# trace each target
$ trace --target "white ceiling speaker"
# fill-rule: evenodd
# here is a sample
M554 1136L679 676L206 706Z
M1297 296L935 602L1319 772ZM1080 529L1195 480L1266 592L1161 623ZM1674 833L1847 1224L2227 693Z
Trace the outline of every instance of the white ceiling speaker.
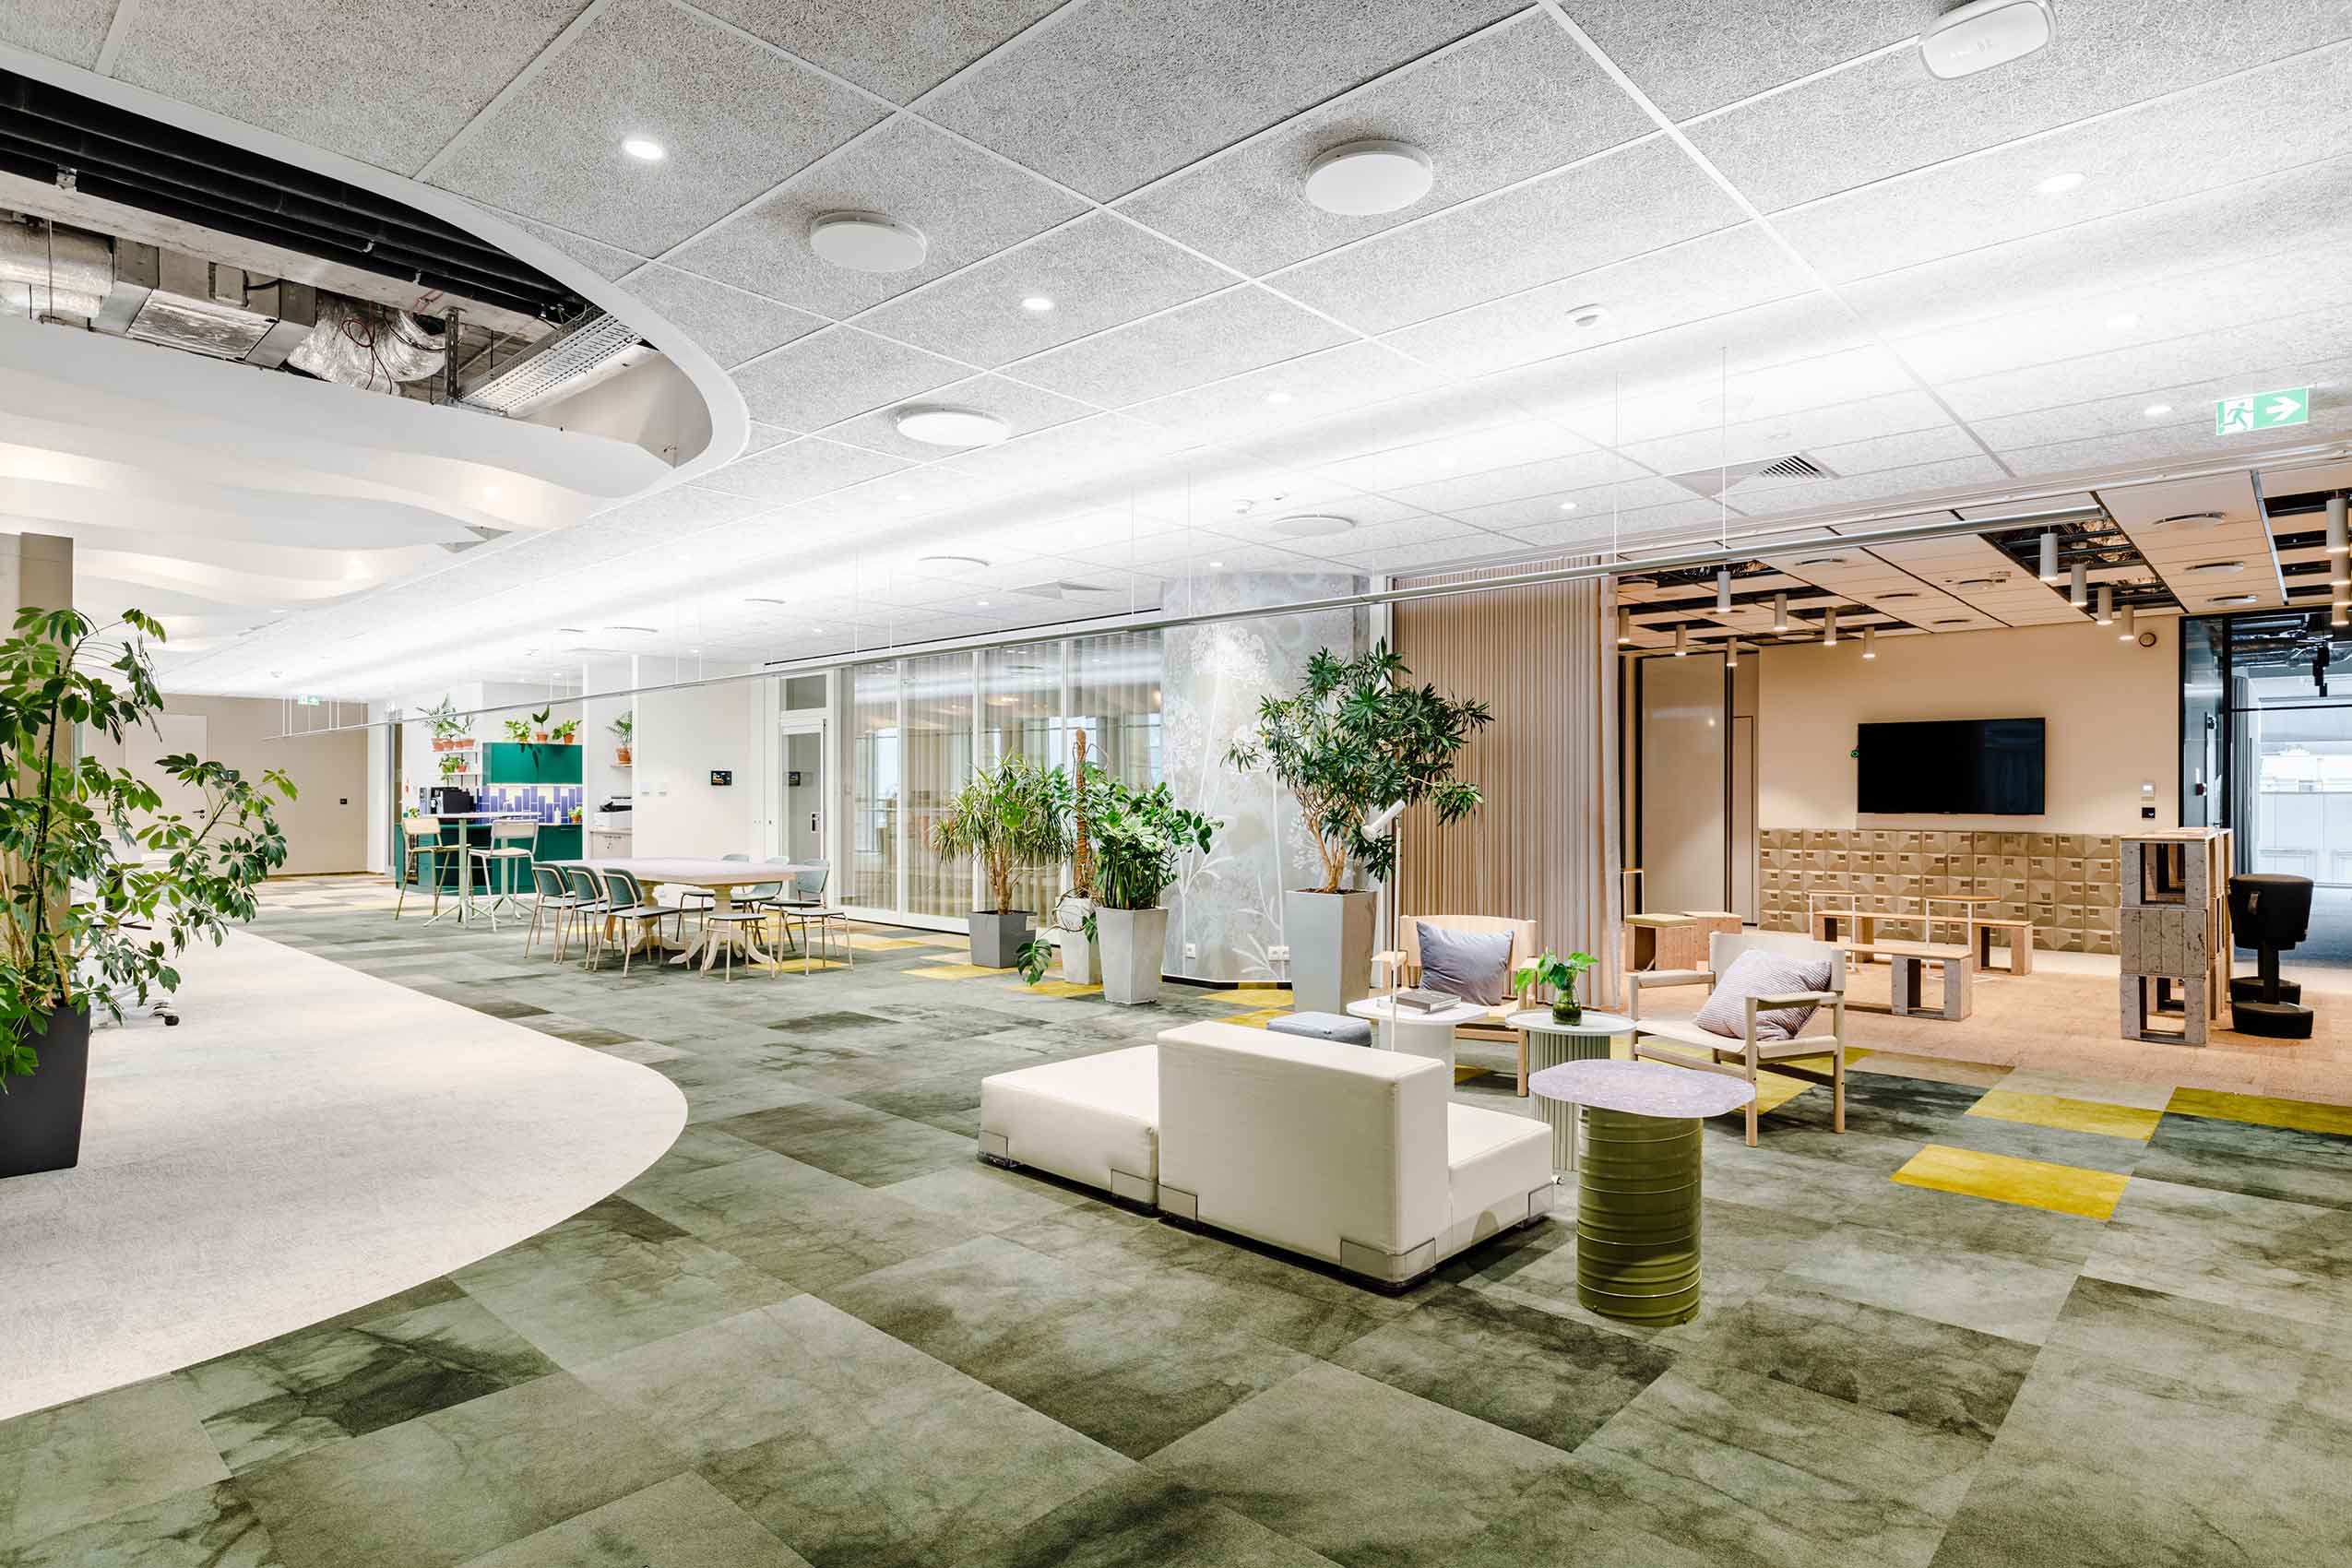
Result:
M1349 143L1326 150L1313 160L1304 188L1307 200L1323 210L1344 216L1370 216L1400 210L1423 198L1433 184L1433 165L1429 156L1419 148L1398 141L1373 139Z
M821 214L811 223L808 238L811 248L821 259L842 268L875 273L899 272L920 266L927 255L927 242L917 230L875 212L847 211Z
M1341 516L1326 514L1299 514L1275 519L1269 526L1271 531L1289 537L1299 538L1324 536L1348 531L1355 526L1352 520Z
M1009 426L1002 419L975 410L942 405L910 405L897 410L894 422L898 433L910 440L932 445L966 448L1002 443L1009 434Z
M2048 0L1971 0L1934 19L1919 35L1920 56L1930 74L1941 79L1956 79L2009 63L2047 46L2055 35L2054 20Z
M1588 303L1574 307L1565 313L1567 319L1575 327L1581 329L1589 329L1596 327L1608 316L1607 308L1598 303Z

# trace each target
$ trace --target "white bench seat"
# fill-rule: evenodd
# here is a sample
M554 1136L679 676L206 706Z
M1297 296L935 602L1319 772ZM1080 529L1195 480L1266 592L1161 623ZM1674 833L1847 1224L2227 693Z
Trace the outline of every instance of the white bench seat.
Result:
M982 1080L979 1144L981 1156L995 1164L1035 1168L1140 1205L1156 1206L1158 1199L1158 1088L1157 1046L1147 1044L993 1075Z

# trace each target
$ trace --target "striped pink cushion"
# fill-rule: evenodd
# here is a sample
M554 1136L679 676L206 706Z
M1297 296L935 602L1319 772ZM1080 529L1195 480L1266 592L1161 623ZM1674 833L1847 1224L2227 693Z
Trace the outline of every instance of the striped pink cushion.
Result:
M1698 1028L1735 1039L1745 1039L1745 1006L1748 997L1824 991L1831 980L1832 960L1752 948L1740 954L1721 977L1693 1020ZM1760 1041L1795 1038L1815 1009L1811 1004L1758 1012L1756 1035Z

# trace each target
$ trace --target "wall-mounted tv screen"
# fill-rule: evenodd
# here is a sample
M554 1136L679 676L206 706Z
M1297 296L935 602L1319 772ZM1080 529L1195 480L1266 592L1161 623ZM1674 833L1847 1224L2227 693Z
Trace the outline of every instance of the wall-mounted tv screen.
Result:
M1866 723L1858 726L1857 811L1862 814L2037 815L2044 813L2045 719L2019 719Z

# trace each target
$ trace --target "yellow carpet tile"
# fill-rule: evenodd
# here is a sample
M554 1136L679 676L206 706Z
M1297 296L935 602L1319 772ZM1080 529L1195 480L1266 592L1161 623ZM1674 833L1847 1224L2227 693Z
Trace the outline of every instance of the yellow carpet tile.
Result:
M2238 1094L2222 1091L2180 1087L2173 1092L2166 1108L2168 1113L2223 1119L2314 1133L2352 1135L2352 1106Z
M2129 1180L2127 1175L1931 1144L1925 1146L1892 1176L1893 1181L1910 1185L2104 1220L2109 1218Z
M961 964L944 964L909 968L903 973L942 980L961 980L1000 974L1007 972L968 963Z
M861 951L885 951L938 945L934 943L914 938L875 936L853 934L849 939L850 945Z
M1801 1093L1817 1087L1805 1081L1759 1069L1756 1107L1760 1115L1773 1111Z
M1271 1007L1253 1012L1240 1014L1215 1020L1218 1022L1253 1028L1264 1028L1269 1020L1287 1016L1290 1010L1287 1007Z
M1102 989L1099 984L1084 985L1063 980L1042 980L1026 989L1037 994L1057 997L1070 997L1100 994Z
M2146 1141L2152 1134L2161 1117L2160 1111L2083 1099L1999 1089L1993 1089L1982 1097L1966 1114L2047 1127Z

